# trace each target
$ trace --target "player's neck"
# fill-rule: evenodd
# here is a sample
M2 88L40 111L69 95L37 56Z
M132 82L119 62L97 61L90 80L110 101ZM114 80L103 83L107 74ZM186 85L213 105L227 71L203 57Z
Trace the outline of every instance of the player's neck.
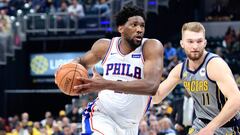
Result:
M130 53L135 49L133 48L132 48L130 44L126 41L125 40L121 40L119 45L119 49L122 54L126 55Z
M189 65L188 66L190 70L195 71L197 68L198 70L198 68L203 62L207 54L207 53L205 50L204 52L200 59L194 61L189 59Z

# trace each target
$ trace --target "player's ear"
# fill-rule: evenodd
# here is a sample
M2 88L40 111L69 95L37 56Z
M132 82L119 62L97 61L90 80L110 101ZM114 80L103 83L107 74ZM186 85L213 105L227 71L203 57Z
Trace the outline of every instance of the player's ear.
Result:
M205 38L204 43L204 48L205 48L207 44L207 40Z
M180 44L183 49L184 47L183 46L183 42L184 41L180 40Z
M118 26L118 32L121 33L123 32L123 26Z

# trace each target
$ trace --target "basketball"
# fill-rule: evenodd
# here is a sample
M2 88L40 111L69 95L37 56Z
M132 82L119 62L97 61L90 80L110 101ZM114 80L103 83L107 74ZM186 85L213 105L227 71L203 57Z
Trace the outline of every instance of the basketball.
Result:
M78 95L77 91L73 90L74 86L81 84L81 81L80 81L75 78L80 77L88 78L88 72L81 64L73 63L68 63L60 66L58 70L56 71L55 78L55 82L59 88L64 94L72 96L76 96Z

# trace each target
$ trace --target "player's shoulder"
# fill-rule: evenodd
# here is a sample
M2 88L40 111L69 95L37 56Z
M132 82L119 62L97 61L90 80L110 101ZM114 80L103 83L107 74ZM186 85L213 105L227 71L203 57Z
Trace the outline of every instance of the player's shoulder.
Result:
M106 38L100 38L102 39L98 39L97 42L96 40L92 47L93 49L98 48L96 49L103 48L101 49L108 48L109 47L111 40Z
M181 79L181 75L183 70L183 63L180 63L178 64L170 71L169 76L170 78L173 77L177 79Z
M182 73L180 72L182 71L184 67L183 66L183 62L182 62L178 64L171 70L178 73Z
M111 40L110 39L102 38L100 39L99 39L96 41L94 43L91 49L91 52L95 54L96 55L100 56L101 57L105 55L110 45Z
M209 61L208 60L207 67L216 67L216 68L220 66L227 66L227 64L221 57L217 56L216 57L212 57Z
M146 38L144 44L145 45L153 45L151 46L155 45L159 46L163 46L161 42L157 39L152 39L154 38L149 39L151 38Z
M156 39L145 39L144 43L143 44L143 51L151 51L153 54L154 52L162 54L164 50L162 43L158 40Z
M95 44L108 45L110 44L111 40L112 39L105 38L102 38L98 39L95 43Z
M211 59L208 63L206 68L207 70L207 74L210 79L214 81L216 81L222 78L222 77L227 75L228 74L232 76L232 73L230 68L226 62L220 57L215 57ZM220 73L219 75L219 72L222 72ZM225 74L221 74L222 73L224 73Z
M182 70L183 66L183 64L185 63L181 62L179 63L174 67L176 68Z

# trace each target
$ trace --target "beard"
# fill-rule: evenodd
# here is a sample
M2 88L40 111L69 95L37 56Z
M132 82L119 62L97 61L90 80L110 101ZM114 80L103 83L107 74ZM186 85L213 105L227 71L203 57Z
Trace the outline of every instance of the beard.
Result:
M200 52L193 53L189 52L191 53L187 53L186 49L185 52L188 58L193 61L197 61L198 60L203 56L204 50L198 51Z
M131 48L135 49L141 45L142 39L140 42L133 39L127 38L129 39L126 39L129 44L131 47Z

